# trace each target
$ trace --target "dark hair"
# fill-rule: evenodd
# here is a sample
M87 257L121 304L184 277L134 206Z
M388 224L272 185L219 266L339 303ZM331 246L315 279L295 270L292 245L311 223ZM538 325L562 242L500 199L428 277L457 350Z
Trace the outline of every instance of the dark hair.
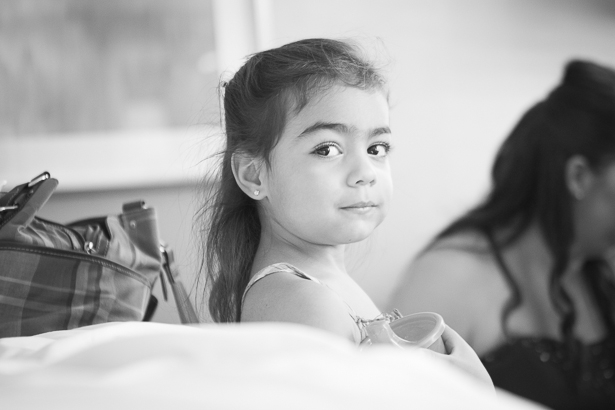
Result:
M533 223L537 223L554 261L550 275L550 298L562 319L562 333L566 338L570 338L575 318L574 308L571 300L561 285L561 278L569 262L569 252L575 236L572 218L571 195L566 185L565 168L567 161L575 154L585 158L593 170L597 171L615 158L615 71L591 62L575 60L566 65L562 81L546 98L529 109L522 117L498 151L492 169L492 187L485 200L446 228L436 236L436 241L461 231L473 230L484 234L494 246L497 258L501 249L511 244ZM520 292L509 272L503 272L512 287L513 297L502 313L503 322L521 302ZM495 237L496 232L506 234Z
M232 173L231 162L233 154L240 153L263 160L266 166L270 166L269 158L286 124L287 116L301 111L312 98L325 92L335 85L366 89L384 89L385 81L373 64L360 57L358 49L345 42L328 39L306 39L252 55L227 83L223 85L224 117L226 143L217 177L217 185L202 210L204 245L202 269L206 269L206 279L210 314L216 322L240 321L242 296L249 280L254 257L259 244L261 229L256 203L239 188Z

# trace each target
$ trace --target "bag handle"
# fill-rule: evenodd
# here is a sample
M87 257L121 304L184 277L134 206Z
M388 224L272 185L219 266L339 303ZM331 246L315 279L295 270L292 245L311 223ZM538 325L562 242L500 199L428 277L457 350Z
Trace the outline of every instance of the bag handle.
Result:
M179 273L175 264L173 252L166 244L162 243L160 245L160 250L162 254L162 262L163 270L171 287L179 313L180 319L183 324L187 324L200 323L191 303L187 292L183 284L179 278ZM166 289L164 282L163 276L161 276L161 286L163 287L163 291L166 295Z

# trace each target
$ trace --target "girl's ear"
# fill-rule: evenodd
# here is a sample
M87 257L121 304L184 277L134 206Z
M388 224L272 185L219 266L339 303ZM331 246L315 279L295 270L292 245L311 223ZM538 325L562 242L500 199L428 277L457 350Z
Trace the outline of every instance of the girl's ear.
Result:
M246 195L256 200L264 199L264 188L261 176L262 166L262 161L240 153L236 153L232 155L232 169L234 177L238 185Z
M566 163L565 176L568 189L570 193L575 199L580 200L586 197L594 182L595 176L588 163L585 157L579 155L575 155L568 159Z

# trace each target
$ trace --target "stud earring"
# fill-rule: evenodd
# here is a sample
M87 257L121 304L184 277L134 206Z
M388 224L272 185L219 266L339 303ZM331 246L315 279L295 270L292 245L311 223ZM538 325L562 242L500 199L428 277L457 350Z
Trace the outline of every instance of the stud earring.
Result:
M254 193L255 196L257 196L261 193L260 192L259 190L255 190Z

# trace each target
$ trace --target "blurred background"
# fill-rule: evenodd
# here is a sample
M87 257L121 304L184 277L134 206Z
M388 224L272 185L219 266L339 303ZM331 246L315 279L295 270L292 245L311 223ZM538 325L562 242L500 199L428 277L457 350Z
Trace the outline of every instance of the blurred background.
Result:
M413 256L444 224L480 199L489 185L489 171L495 151L519 116L559 81L564 63L575 57L615 66L615 0L209 0L1 0L0 5L0 185L6 181L3 191L26 181L45 170L60 181L59 187L41 215L60 222L120 212L122 203L141 198L157 210L162 238L173 247L186 285L192 290L198 269L198 225L194 219L212 162L208 158L220 143L217 83L235 70L249 53L308 37L354 39L383 64L391 86L391 123L395 146L391 159L395 186L394 203L389 217L371 238L349 248L349 265L354 277L384 309L392 289ZM179 322L172 301L160 305L154 321ZM158 285L154 292L161 299Z

